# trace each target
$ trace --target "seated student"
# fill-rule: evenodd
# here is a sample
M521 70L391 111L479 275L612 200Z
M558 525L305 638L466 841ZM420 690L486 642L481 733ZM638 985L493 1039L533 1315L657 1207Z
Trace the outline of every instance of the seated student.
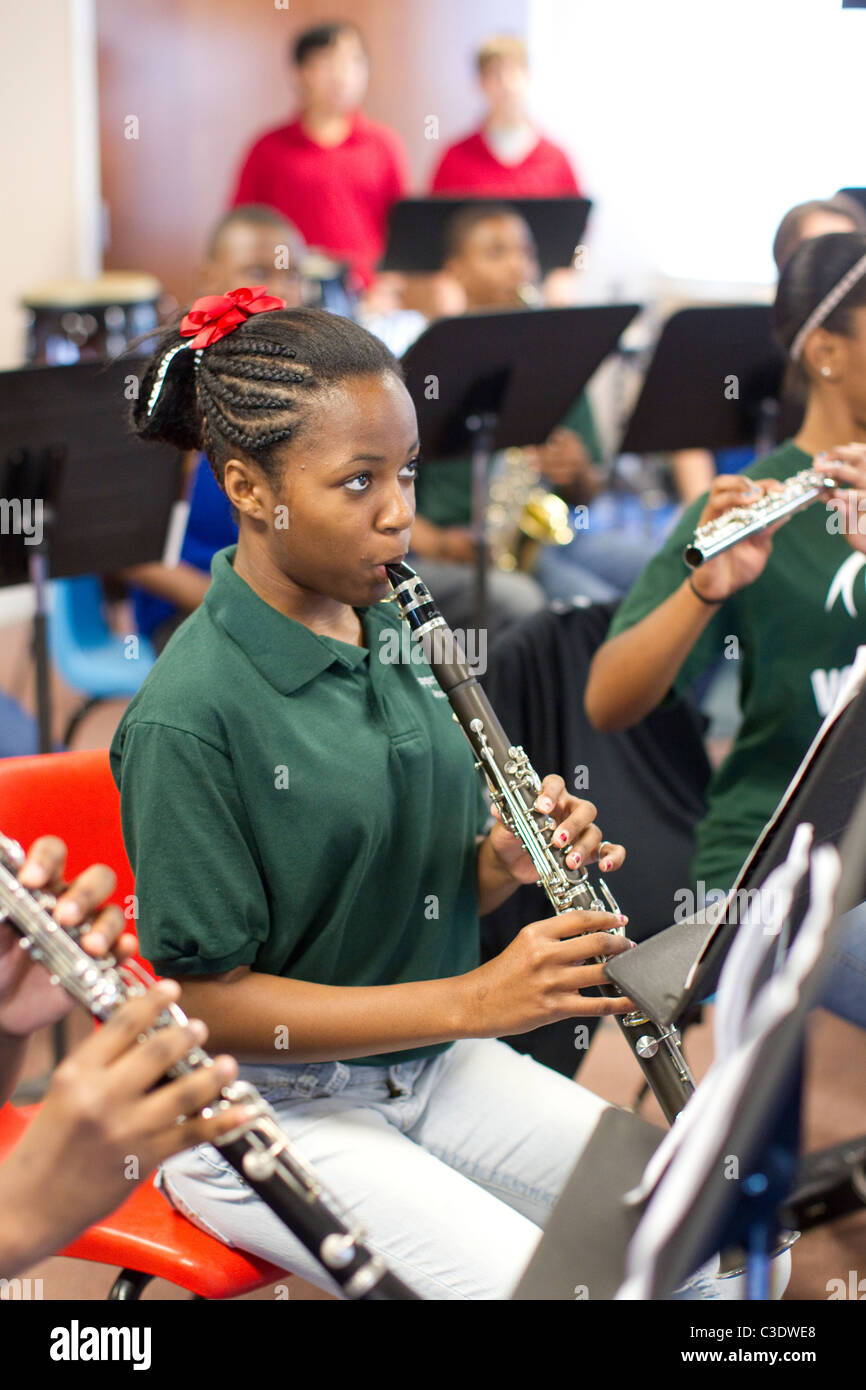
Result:
M170 566L157 561L129 568L123 575L132 585L137 628L160 652L181 622L202 601L210 582L210 566L214 553L237 540L237 522L204 454L189 454L186 459L189 512L178 565ZM306 247L297 229L273 208L247 204L235 208L220 219L211 233L199 278L203 295L217 295L236 285L265 285L267 292L296 307L305 301L309 288L300 269Z
M498 822L491 828L470 750L425 664L384 659L385 645L406 627L390 602L385 564L407 552L418 463L417 419L394 358L378 340L347 319L312 310L258 312L205 346L188 318L163 336L132 410L140 438L205 446L239 515L239 545L219 554L206 601L179 631L129 707L113 741L112 762L141 909L141 941L148 957L186 975L188 996L274 1105L281 1124L401 1278L428 1299L506 1298L537 1244L543 1223L606 1103L496 1039L558 1017L623 1012L630 1001L582 996L601 977L590 956L628 948L623 938L596 935L617 920L606 913L570 912L527 927L499 958L479 966L479 917L538 874L523 846ZM204 1144L187 1161L172 1160L161 1177L171 1201L221 1237L326 1284L323 1272L214 1150ZM569 866L601 857L619 868L625 850L604 843L590 804L567 794L562 778L550 774L539 789L539 809L551 814ZM701 1274L685 1296L716 1295L718 1282ZM274 525L277 508L289 508L289 528Z
M707 814L698 828L694 876L707 889L728 889L829 710L836 684L866 635L866 600L863 593L866 539L818 503L763 532L746 538L691 573L681 557L697 526L771 491L822 456L821 468L856 493L834 492L841 508L861 500L866 489L866 234L832 233L801 244L782 269L775 305L776 332L808 400L799 434L739 474L719 476L707 494L691 506L617 612L605 643L594 656L585 693L586 714L598 729L616 731L637 722L671 693L681 694L702 670L725 654L737 653L742 721L726 760L710 779ZM854 1022L866 1022L866 930L854 923L847 934L827 998L828 1005Z
M387 213L392 203L404 195L408 184L405 153L399 137L392 130L368 119L360 110L369 80L369 59L358 26L344 21L317 25L302 32L294 41L292 51L300 110L292 122L260 136L246 155L232 200L234 204L266 203L297 225L308 244L350 263L362 285L368 285L384 248Z
M832 232L866 231L866 210L854 199L841 193L827 200L811 200L794 206L783 217L774 236L773 257L779 275L793 253L803 241ZM678 450L672 455L671 466L674 483L680 500L688 506L708 490L716 473L737 473L753 460L754 449L724 449L716 455L705 449Z
M461 287L468 312L522 308L537 298L538 267L534 243L527 223L515 210L506 206L466 207L453 216L447 232L445 269ZM475 552L469 525L471 518L471 464L467 457L436 463L427 462L419 478L412 548L432 592L453 604L461 593L471 605L470 568ZM577 594L605 602L625 592L653 553L652 543L638 535L624 540L609 532L597 535L591 525L577 529L570 545L543 547L532 575L548 597L567 600ZM588 504L604 489L598 462L601 453L587 396L581 395L545 442L527 453L527 462L556 493L572 506ZM524 575L500 575L494 571L491 580L528 578Z
M448 147L433 173L431 192L508 198L533 197L578 196L582 190L566 153L539 133L528 113L529 74L526 47L521 39L506 36L489 38L477 52L475 60L479 85L488 109L480 129Z
M174 981L167 981L122 1006L106 1025L73 1050L57 1068L38 1114L0 1167L0 1278L8 1279L33 1266L120 1205L137 1183L129 1175L128 1155L137 1155L142 1179L160 1162L186 1146L219 1138L244 1119L244 1107L235 1106L206 1120L199 1114L238 1073L232 1057L217 1057L212 1067L153 1089L169 1067L206 1039L207 1029L199 1019L142 1042L142 1037L169 1003L181 994ZM50 979L48 971L20 949L20 938L11 926L0 924L0 1106L9 1100L20 1077L29 1036L67 1015L73 1007L71 997ZM114 888L114 875L105 865L93 865L65 887L62 880L67 848L60 840L45 836L34 843L18 876L22 885L54 894L58 899L52 915L66 928L89 924L80 942L94 957L112 952L122 960L136 949L135 937L121 935L124 917L113 904L97 910Z

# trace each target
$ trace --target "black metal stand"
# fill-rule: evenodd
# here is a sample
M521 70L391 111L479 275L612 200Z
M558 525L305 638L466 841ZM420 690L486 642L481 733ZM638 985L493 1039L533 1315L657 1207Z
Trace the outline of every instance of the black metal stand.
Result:
M493 441L498 422L497 412L490 411L469 416L466 421L466 427L471 439L472 481L472 526L476 549L475 586L475 625L478 632L484 628L486 618L488 549L486 535L486 515L489 466L493 451Z

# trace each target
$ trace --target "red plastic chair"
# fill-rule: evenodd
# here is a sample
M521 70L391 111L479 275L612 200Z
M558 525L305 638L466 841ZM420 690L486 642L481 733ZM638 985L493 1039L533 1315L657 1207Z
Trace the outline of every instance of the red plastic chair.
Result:
M198 1229L170 1205L148 1179L110 1216L90 1228L58 1254L122 1268L109 1293L109 1299L136 1300L152 1277L161 1277L205 1299L227 1299L292 1277L279 1267L229 1247ZM111 774L107 750L88 750L0 760L0 830L26 847L42 834L58 835L68 845L67 876L71 878L95 861L109 864L117 874L117 887L111 899L124 908L135 888L122 837L118 794ZM0 1109L0 1162L17 1143L39 1106L16 1108L10 1104Z

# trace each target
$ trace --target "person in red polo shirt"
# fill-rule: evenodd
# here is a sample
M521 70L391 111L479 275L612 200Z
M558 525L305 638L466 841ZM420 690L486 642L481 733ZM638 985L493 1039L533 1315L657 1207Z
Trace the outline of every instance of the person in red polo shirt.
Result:
M352 265L362 285L368 285L384 248L387 210L394 201L405 194L408 179L405 153L398 136L386 127L370 121L359 109L366 91L369 72L368 58L361 34L353 24L341 22L308 28L294 41L293 54L301 110L290 124L267 132L253 144L243 163L231 204L264 203L276 209L296 225L308 244Z
M431 192L512 198L531 197L579 196L582 190L566 153L539 133L527 113L529 76L525 44L516 37L496 37L486 42L475 56L479 82L489 109L481 129L447 148L433 176Z

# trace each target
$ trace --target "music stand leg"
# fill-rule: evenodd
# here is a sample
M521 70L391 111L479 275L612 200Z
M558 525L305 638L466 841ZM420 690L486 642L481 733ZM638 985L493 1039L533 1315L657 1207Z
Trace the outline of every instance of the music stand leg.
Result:
M476 549L475 586L475 623L478 633L484 628L486 620L487 596L487 564L486 519L489 466L498 417L492 411L481 414L475 414L467 418L466 425L472 440L472 523Z
M52 752L52 708L48 646L47 587L48 573L48 557L44 547L37 547L29 559L28 566L30 579L35 592L35 610L33 622L33 641L35 668L39 752L43 754ZM67 1051L66 1023L61 1020L52 1026L52 1046L54 1067L63 1060Z
M46 753L52 751L52 715L47 633L47 554L39 547L30 555L28 564L30 580L34 588L35 598L35 610L33 622L33 644L35 666L39 753Z

